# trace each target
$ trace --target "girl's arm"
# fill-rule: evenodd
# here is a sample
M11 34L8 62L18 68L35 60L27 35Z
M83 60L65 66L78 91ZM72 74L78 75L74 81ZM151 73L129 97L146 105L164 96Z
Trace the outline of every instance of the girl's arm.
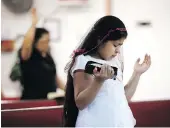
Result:
M102 85L102 82L101 81L97 81L94 77L84 73L85 72L76 72L74 75L74 88L75 100L77 107L81 110L83 109L93 101Z
M132 76L127 84L126 83L125 90L125 94L128 101L130 101L136 91L137 86L139 82L141 74L139 74L135 72L133 72Z
M144 62L143 60L142 64L138 63L140 62L140 59L137 60L134 67L134 71L132 76L131 78L125 87L125 93L128 101L130 101L135 92L140 79L141 75L149 69L151 64L151 58L150 56L146 54L145 57Z
M97 69L94 70L94 76L86 74L87 73L81 72L76 72L74 75L73 84L74 82L74 90L75 100L77 107L81 110L88 106L95 98L100 89L103 84L104 81L113 77L114 73L113 69L109 66L107 65L103 65L101 68L100 72L97 72Z

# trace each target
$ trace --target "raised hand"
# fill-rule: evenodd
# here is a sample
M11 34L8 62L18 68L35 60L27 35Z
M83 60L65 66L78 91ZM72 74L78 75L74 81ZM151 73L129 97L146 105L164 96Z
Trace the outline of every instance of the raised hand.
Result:
M146 54L144 59L141 65L139 62L140 62L140 58L138 58L134 66L134 71L137 73L142 74L147 71L150 67L151 63L151 59L150 55L148 55Z

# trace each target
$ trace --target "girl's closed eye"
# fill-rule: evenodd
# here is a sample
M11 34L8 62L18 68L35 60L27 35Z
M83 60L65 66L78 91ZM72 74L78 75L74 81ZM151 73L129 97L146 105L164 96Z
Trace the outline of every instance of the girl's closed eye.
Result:
M114 44L114 47L118 47L118 46Z

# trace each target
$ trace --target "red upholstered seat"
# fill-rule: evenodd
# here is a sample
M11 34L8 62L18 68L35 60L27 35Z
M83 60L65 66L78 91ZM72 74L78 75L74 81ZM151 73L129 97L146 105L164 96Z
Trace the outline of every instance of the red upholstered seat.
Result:
M39 109L41 108L32 109L34 110L23 110L25 109L17 110L19 109L8 111L2 110L1 115L2 113L2 127L61 127L62 121L62 111L63 111L62 107L54 108L58 106L51 107L53 106L49 107Z
M10 101L19 101L20 99L20 97L5 97L1 95L1 100L7 101L5 100Z
M46 102L50 106L42 109L38 108L34 110L17 110L19 109L14 110L6 109L7 107L11 108L22 107L19 105L18 107L17 105L13 106L12 107L8 106L3 110L1 110L2 117L1 122L2 120L2 126L11 127L9 126L18 127L44 127L48 127L52 126L54 127L61 126L62 124L62 115L63 109L60 105L60 107L54 106L54 109L52 104L54 103L53 101L47 102L45 100L43 104L42 101L35 101L40 104L37 105L33 104L35 108L41 104L42 105L47 106ZM170 100L165 100L167 101L157 101L137 102L132 102L131 101L130 106L137 121L137 127L145 127L143 126L150 127L170 127ZM21 104L25 107L24 104L25 103Z
M134 116L136 119L137 123L136 127L170 127L170 100L166 100L164 101L155 101L139 102L134 102L130 103L130 106L133 112Z
M22 101L2 101L1 106L2 111L4 109L9 109L24 108L34 107L49 106L56 106L57 104L56 100L24 100L26 101L20 100Z

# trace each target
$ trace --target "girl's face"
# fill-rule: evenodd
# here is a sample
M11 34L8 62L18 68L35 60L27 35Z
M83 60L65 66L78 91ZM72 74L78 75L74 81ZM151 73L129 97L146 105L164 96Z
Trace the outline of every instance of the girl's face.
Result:
M112 40L108 41L103 45L99 47L98 52L102 58L106 60L110 60L114 57L119 53L120 53L120 46L124 44L123 43L125 39L123 38L122 38L118 40Z

